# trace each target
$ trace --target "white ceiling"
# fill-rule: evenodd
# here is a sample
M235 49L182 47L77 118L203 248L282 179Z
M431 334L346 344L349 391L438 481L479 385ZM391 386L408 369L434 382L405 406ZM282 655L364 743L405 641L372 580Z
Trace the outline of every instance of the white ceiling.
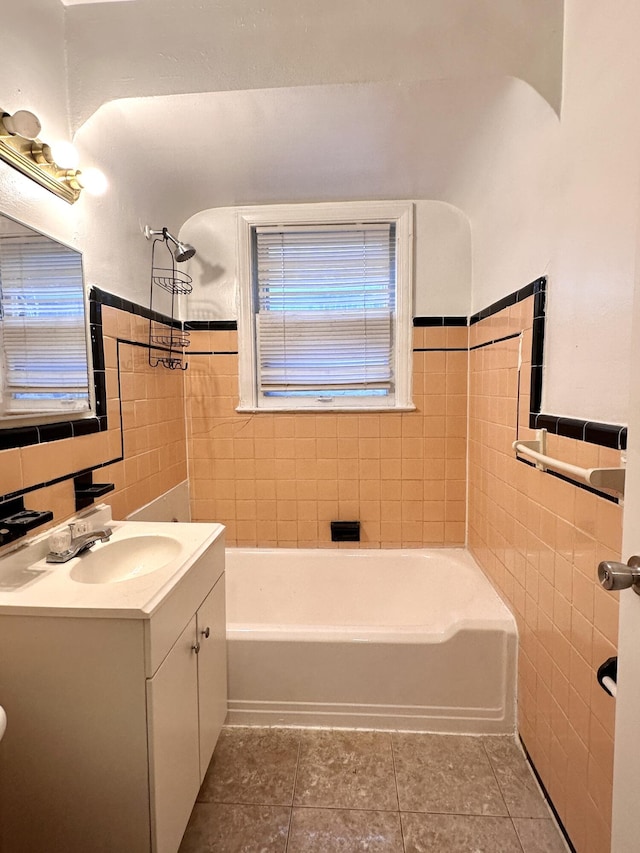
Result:
M470 212L491 176L492 162L504 156L504 145L519 146L529 127L546 120L556 123L554 113L538 94L520 80L486 79L393 84L360 84L288 88L127 99L103 105L76 134L76 141L87 157L108 172L115 186L136 182L150 205L171 206L174 221L181 222L199 210L217 206L375 198L429 198L450 202ZM520 128L501 139L502 110L506 98Z
M204 0L138 0L134 2L84 3L65 10L64 16L70 121L74 131L104 103L123 98L357 83L401 83L431 80L517 77L529 83L558 111L561 104L563 0L402 0L396 3L373 0Z

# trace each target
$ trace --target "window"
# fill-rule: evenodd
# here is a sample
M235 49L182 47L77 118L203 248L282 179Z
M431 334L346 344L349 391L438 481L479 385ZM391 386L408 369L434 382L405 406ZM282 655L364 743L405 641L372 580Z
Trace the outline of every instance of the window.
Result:
M19 422L40 422L89 411L90 405L84 296L81 254L7 219L0 231L0 417L3 426L14 426Z
M310 410L413 409L410 400L411 252L411 205L404 203L357 203L337 205L301 205L240 212L241 275L240 356L241 409L297 409Z

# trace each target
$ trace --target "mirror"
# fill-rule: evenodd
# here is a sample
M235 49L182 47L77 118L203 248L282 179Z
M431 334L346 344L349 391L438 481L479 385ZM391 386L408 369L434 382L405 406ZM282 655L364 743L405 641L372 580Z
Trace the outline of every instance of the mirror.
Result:
M75 419L90 413L93 405L89 368L87 329L81 253L0 213L0 429Z

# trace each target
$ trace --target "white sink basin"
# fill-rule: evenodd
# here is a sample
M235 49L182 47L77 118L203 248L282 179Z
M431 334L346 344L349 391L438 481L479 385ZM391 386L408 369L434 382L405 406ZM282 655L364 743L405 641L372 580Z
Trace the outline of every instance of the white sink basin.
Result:
M70 573L71 579L80 583L99 584L118 583L124 581L134 579L162 568L175 559L181 551L181 543L172 537L160 535L138 535L94 546L97 549L81 555Z
M221 539L217 548L223 547L224 528L218 524L126 521L112 520L110 508L103 505L89 515L91 529L112 528L110 541L96 543L93 547L66 563L46 563L51 531L46 531L0 557L0 615L40 615L94 616L105 618L148 618L166 604L169 593L176 587L189 587L194 577L200 580L211 570L208 561L203 559L215 540Z

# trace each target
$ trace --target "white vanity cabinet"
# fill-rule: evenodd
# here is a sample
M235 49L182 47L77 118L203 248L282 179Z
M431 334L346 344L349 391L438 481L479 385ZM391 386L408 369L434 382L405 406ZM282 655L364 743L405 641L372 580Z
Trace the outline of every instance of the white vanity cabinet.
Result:
M152 678L147 680L147 697L151 788L152 848L155 853L173 853L177 850L226 715L226 675L225 592L223 575L192 618Z
M227 668L226 635L225 581L223 575L197 612L196 617L198 640L200 645L198 659L199 709L200 783L202 783L227 714Z
M5 607L0 613L0 686L10 722L0 748L0 853L25 853L40 850L49 853L176 853L226 714L226 681L224 537L222 528L179 580L157 598L148 617L123 608L101 612L94 607L80 613L72 607L42 614L35 609L12 613Z
M196 619L194 615L155 675L147 683L147 704L148 712L152 846L154 853L174 853L177 849L199 788L199 775L198 673L194 648L196 640Z

